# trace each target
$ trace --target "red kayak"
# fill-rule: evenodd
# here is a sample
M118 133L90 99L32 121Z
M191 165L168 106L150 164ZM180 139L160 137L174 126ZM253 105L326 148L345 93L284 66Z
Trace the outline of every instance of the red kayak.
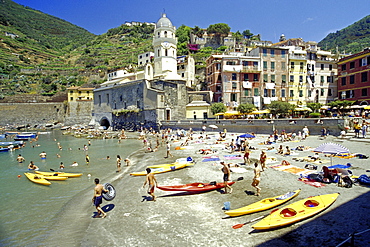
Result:
M219 189L224 188L224 183L192 183L183 185L165 186L157 186L157 188L166 191L177 191L196 192L204 192ZM231 185L235 183L236 182L228 182L228 185Z

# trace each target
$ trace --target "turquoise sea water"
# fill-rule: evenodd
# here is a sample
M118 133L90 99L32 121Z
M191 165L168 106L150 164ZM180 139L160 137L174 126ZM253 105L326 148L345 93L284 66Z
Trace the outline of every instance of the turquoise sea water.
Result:
M84 145L88 145L88 139L74 137L67 135L62 135L58 129L45 134L40 134L37 143L27 143L25 147L11 152L0 152L0 171L1 177L0 182L1 194L0 207L2 211L0 215L0 246L18 246L35 245L38 237L44 234L52 225L52 220L74 196L83 190L94 185L93 179L98 176L102 182L107 182L115 174L116 166L116 157L118 153L123 159L141 148L141 142L135 139L126 139L120 143L115 139L98 140L92 139L87 151L83 150ZM39 185L30 181L25 177L24 172L28 172L27 167L30 161L34 161L41 171L58 170L60 162L64 163L66 172L73 172L84 173L80 178L69 178L65 181L52 181L50 186ZM19 153L27 160L22 163L16 161ZM39 154L43 151L47 152L46 160L41 160ZM86 166L85 157L87 153L90 158L90 164ZM75 161L79 163L77 167L69 166ZM58 141L62 147L62 151L58 149ZM108 155L111 159L107 160Z

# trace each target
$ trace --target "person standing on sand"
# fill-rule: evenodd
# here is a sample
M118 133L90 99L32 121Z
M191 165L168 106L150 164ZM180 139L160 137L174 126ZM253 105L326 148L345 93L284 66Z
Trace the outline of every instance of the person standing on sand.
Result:
M368 126L366 122L363 122L362 127L362 137L365 138L366 138L367 130L368 130Z
M172 158L173 156L170 152L170 144L167 140L166 147L166 157L164 158L168 158L169 154Z
M229 164L225 164L225 162L223 161L221 161L222 166L223 165L222 169L221 169L224 175L223 174L224 188L225 191L224 192L226 195L227 191L227 189L228 187L230 191L228 192L231 194L233 189L228 185L228 181L230 180L230 169Z
M154 194L154 190L157 185L157 181L152 172L151 174L151 170L150 168L146 168L147 173L145 183L144 181L143 187L143 189L148 182L148 194L152 196L152 200L155 201L156 201L156 196Z
M117 155L116 163L117 167L117 171L115 172L120 172L121 170L121 163L122 159L121 159L120 155Z
M94 195L92 199L92 201L98 212L98 216L103 215L102 218L104 218L106 217L106 213L104 212L100 206L102 202L102 193L104 192L108 192L108 190L104 189L103 185L99 183L99 179L98 178L94 178L96 179L94 180L96 185L94 189Z
M262 151L260 155L260 161L262 170L263 172L266 168L266 161L267 157L265 151Z
M261 172L259 168L258 169L258 164L257 161L254 165L255 167L254 171L254 175L251 186L255 188L256 188L257 191L256 196L259 196L260 194L261 188L259 187L258 186L260 182L260 172Z
M247 164L247 162L249 166L250 164L250 160L249 155L250 157L250 151L248 147L246 147L244 155L244 164Z

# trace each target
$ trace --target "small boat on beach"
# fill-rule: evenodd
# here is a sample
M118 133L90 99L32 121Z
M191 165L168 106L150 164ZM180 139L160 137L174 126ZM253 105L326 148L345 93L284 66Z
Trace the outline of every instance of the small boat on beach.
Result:
M151 173L156 174L158 174L172 171L176 170L181 169L187 166L187 163L174 163L171 165L167 166L167 163L166 165L162 167L152 168L148 167L151 169ZM140 172L135 172L129 174L132 176L144 176L148 173L146 171L142 171Z
M339 195L339 193L335 193L331 194L328 194L310 197L296 202L289 205L272 213L251 227L257 230L267 230L281 227L289 225L305 219L317 214L321 212L327 208L334 203Z
M226 214L233 217L257 212L267 210L282 204L292 199L297 196L300 192L301 190L299 189L285 194L274 197L268 198L266 198L257 202L251 204L247 206L232 210L225 211L225 215Z
M224 183L214 183L210 182L212 183L191 183L183 185L163 186L157 186L157 188L166 191L181 191L197 193L220 189L225 187ZM232 185L236 182L230 181L229 180L228 185Z

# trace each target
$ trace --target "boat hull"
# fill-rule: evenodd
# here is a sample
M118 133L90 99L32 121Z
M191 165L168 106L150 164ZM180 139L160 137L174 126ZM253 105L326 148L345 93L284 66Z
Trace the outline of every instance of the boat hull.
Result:
M339 195L339 193L335 193L333 194L329 194L310 197L296 202L289 205L272 213L251 227L257 230L266 230L273 229L289 225L301 221L317 214L321 212L327 208L334 203Z
M49 172L35 171L35 173L40 174L46 176L54 176L69 177L69 178L74 177L78 177L82 176L82 173L74 173L58 172Z
M184 168L185 166L186 168L186 164L174 164L171 166L167 166L155 168L151 168L151 173L156 174L158 174L172 171ZM131 176L143 176L147 175L147 172L145 171L140 171L142 172L138 172L130 173Z
M182 185L166 186L157 186L157 188L166 191L176 191L195 192L204 192L219 189L224 188L224 183L218 183L214 184L206 183L191 183L189 184ZM228 185L232 185L236 182L230 181L229 180Z
M47 180L42 177L43 176L38 176L38 174L30 173L24 173L27 178L31 181L38 184L45 185L50 185L51 183Z
M301 190L299 189L285 194L274 197L268 198L266 198L257 202L251 204L247 206L232 210L225 211L225 214L234 217L242 215L249 214L261 211L267 210L282 204L292 199L297 196L300 192Z

